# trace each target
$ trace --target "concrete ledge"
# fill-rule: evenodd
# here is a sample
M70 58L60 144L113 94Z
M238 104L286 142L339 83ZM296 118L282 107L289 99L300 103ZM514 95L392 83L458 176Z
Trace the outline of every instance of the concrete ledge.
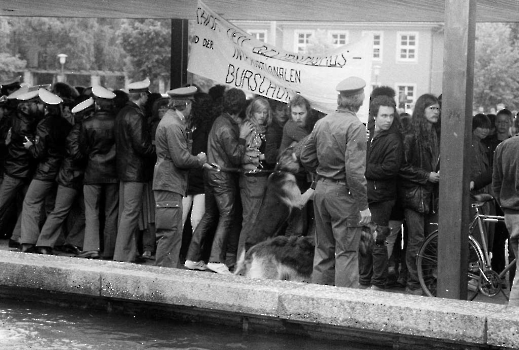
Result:
M515 349L519 349L519 308L515 307L510 307L495 313L488 316L487 325L488 323L488 344L490 345Z
M452 344L469 345L484 349L490 346L519 348L519 308L511 312L502 305L411 296L397 293L390 293L278 281L267 281L251 280L236 276L223 276L215 274L114 262L0 251L0 286L52 291L62 293L136 302L173 305L225 312L246 316L256 316L320 326L324 329L329 328L354 330L400 336L423 337L424 344L432 340Z

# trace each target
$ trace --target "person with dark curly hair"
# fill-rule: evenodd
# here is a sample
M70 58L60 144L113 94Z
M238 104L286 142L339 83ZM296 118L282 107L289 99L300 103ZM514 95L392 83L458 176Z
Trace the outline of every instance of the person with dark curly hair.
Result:
M226 241L228 235L232 230L235 211L235 204L238 193L236 184L237 178L235 173L226 171L208 172L208 179L209 185L206 191L205 213L192 238L186 259L185 265L188 269L197 270L209 270L222 274L230 274L229 268L225 265ZM208 162L216 164L225 170L239 167L246 151L246 138L252 130L252 123L243 121L239 117L246 103L246 97L244 91L234 88L225 92L223 99L223 113L215 120L209 134L208 145ZM210 243L205 241L209 231L217 220L218 224L213 240L209 260L207 266L201 259L201 245Z

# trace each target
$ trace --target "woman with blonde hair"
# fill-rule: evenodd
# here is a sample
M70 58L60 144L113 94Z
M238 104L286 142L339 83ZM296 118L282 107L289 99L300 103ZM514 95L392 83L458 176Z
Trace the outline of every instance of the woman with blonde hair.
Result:
M256 97L249 105L246 110L244 122L249 121L253 126L252 132L247 136L246 141L247 150L242 160L242 168L243 172L240 176L239 180L240 194L242 202L243 212L242 231L241 229L238 245L238 257L243 250L247 236L252 229L258 212L262 202L263 196L267 186L268 172L261 172L269 167L265 162L265 158L264 154L265 150L267 130L272 122L272 112L268 100L261 97Z

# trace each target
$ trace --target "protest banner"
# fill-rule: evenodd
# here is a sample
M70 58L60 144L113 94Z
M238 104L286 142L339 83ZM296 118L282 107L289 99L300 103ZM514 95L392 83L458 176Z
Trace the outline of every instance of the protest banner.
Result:
M372 62L372 36L366 36L357 42L340 47L323 55L308 55L289 52L260 41L218 15L200 0L197 7L188 66L189 72L211 79L219 83L238 88L248 92L284 102L288 102L295 93L299 93L310 101L313 108L329 114L337 108L337 92L335 88L338 83L349 76L357 76L363 78L367 83L365 103L358 114L360 119L366 123L369 98Z

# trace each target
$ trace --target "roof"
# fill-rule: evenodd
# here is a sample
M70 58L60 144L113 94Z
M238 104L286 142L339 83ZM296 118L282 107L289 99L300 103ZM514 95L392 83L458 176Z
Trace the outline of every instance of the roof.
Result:
M204 0L208 6L228 20L317 21L364 22L444 22L445 0L311 0L303 3L297 0ZM0 16L63 17L135 18L163 18L196 19L196 0L45 0L41 1L27 0L2 0L0 7ZM519 0L477 0L477 22L519 22Z

